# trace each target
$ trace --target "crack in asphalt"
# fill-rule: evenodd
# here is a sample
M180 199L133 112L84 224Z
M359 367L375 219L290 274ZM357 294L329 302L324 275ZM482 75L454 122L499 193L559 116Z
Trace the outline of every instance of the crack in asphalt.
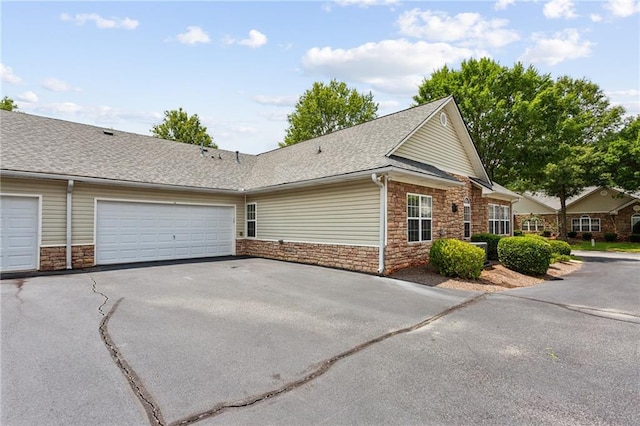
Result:
M595 317L609 320L622 322L640 325L640 315L638 315L626 312L620 312L586 306L565 304L564 303L548 301L534 298L503 293L502 295L510 297L538 302L552 305L576 312ZM636 321L612 317L615 315L636 318L638 319ZM601 312L610 315L599 315L590 311Z
M98 311L104 318L105 314L102 309L107 303L109 299L105 294L97 290L96 285L97 287L97 284L94 278L90 275L89 276L89 277L93 283L92 286L92 291L95 293L100 295L105 299L103 303L98 307Z
M217 404L210 409L172 422L169 426L180 426L192 424L205 419L217 416L230 409L249 407L293 390L302 386L316 379L324 374L334 365L339 361L349 357L373 345L398 335L408 333L419 329L443 317L468 306L478 301L486 296L486 292L456 305L411 326L396 330L390 332L356 346L316 365L320 365L313 372L302 378L286 384L278 388L234 402L222 403Z
M108 331L108 324L123 298L119 298L111 309L105 316L101 309L106 303L106 299L99 309L103 316L99 329L99 333L103 342L107 348L116 365L125 377L134 393L143 407L151 425L166 425L159 407L150 394L145 388L133 368L126 362L116 344L115 344ZM104 294L100 293L106 298L109 299Z

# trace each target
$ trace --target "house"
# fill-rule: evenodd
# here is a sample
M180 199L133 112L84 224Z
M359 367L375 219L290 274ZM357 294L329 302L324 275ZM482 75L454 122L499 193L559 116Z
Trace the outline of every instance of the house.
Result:
M427 262L431 242L440 237L465 238L479 232L511 233L511 204L519 196L489 180L452 96L386 116L298 144L256 155L212 149L114 130L14 112L0 111L0 137L2 141L0 177L2 228L2 271L67 269L119 263L232 255L248 255L384 274L408 266Z
M617 189L599 186L593 186L584 189L581 193L568 199L566 203L568 231L574 231L578 233L590 232L596 240L604 240L604 233L616 233L619 240L628 240L633 231L633 227L639 228L640 218L640 193L630 194ZM559 233L560 213L560 202L559 198L525 192L519 200L513 204L515 227L525 232L540 232L548 229L554 233Z

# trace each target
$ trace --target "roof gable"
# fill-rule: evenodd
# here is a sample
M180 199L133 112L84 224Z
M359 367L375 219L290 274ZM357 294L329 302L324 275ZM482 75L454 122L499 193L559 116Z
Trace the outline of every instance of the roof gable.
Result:
M393 155L428 164L435 166L445 171L460 175L478 178L487 182L490 181L453 98L449 96L442 105L427 116L421 125L391 150L387 155Z
M572 213L604 213L613 211L630 202L634 198L629 195L615 189L604 187L591 187L589 192L583 194L567 203L567 212Z

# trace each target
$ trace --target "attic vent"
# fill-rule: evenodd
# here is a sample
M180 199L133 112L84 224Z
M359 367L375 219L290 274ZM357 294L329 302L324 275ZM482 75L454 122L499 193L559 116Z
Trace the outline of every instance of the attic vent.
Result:
M448 123L448 119L446 114L443 111L440 115L440 121L442 125L442 126L446 127Z
M114 134L113 130L109 130L105 129L103 130L103 134L111 136L115 135Z

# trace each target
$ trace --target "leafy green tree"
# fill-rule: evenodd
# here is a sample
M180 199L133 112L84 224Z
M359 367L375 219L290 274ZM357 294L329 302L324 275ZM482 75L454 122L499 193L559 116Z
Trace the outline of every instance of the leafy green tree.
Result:
M600 153L602 162L602 166L605 170L601 176L605 181L600 183L607 185L617 187L631 192L640 190L640 115L627 118L624 127L609 140L604 141L600 147Z
M18 106L13 99L10 98L6 96L4 96L0 101L0 109L10 111L14 111L18 110Z
M178 110L164 111L165 118L163 122L152 127L151 132L155 137L191 144L200 145L207 147L218 148L218 147L207 132L207 128L201 124L198 114L190 115L180 107Z
M289 123L284 141L278 144L282 147L290 145L371 120L377 117L378 104L374 102L372 93L362 94L351 88L347 87L346 83L332 79L328 85L320 82L315 82L311 89L307 90L299 99L293 112L286 117Z
M598 182L606 171L606 166L598 149L598 145L603 141L609 139L620 128L624 108L611 106L609 100L598 85L586 79L573 79L565 75L557 79L552 86L539 93L532 105L529 119L536 123L534 136L537 143L533 144L539 155L530 155L530 167L523 172L519 182L511 184L533 190L542 190L545 194L559 198L561 203L561 234L564 240L567 232L566 209L566 200L582 191L585 187Z
M433 72L429 78L425 78L413 99L417 105L451 95L455 98L486 170L491 179L505 184L519 177L523 167L527 167L530 148L534 146L536 141L536 122L530 119L531 104L542 90L552 86L553 82L549 75L541 75L532 67L525 68L520 62L511 67L503 66L491 59L483 58L463 61L459 70L453 70L446 66Z

